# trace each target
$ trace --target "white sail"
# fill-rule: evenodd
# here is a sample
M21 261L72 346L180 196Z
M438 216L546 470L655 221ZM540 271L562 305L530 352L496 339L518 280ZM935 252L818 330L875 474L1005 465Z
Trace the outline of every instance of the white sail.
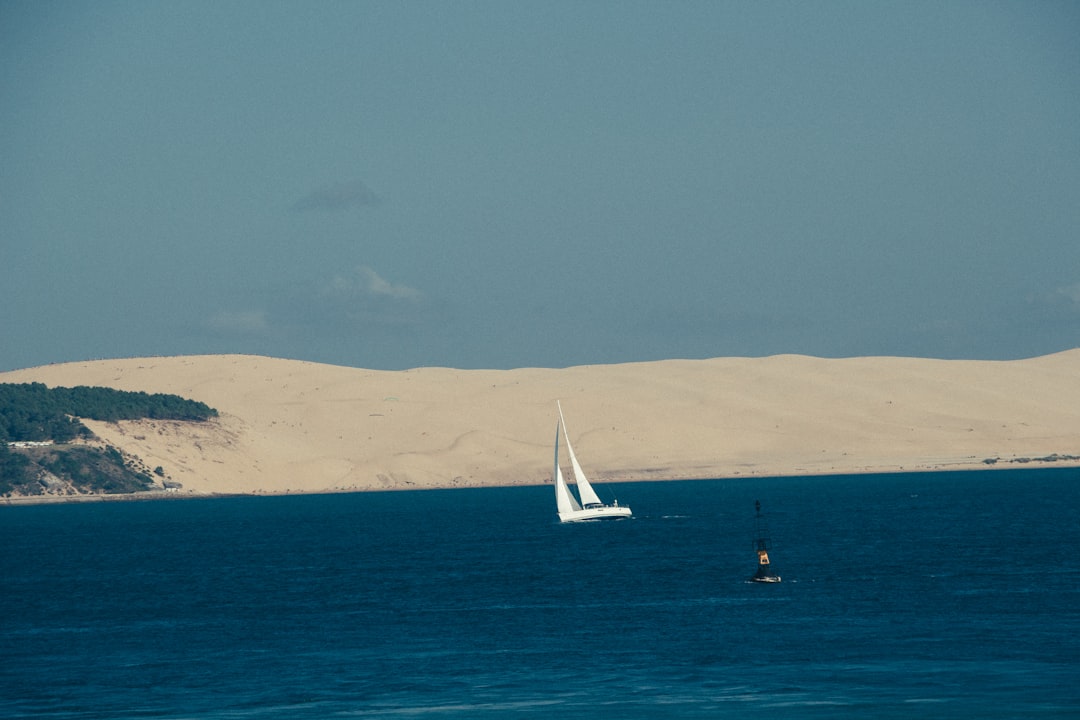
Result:
M555 486L557 506L557 510L560 516L572 512L581 510L581 507L570 492L559 465L559 438L560 426L557 425L555 442L554 465Z
M585 507L592 505L601 505L603 504L587 479L584 472L581 467L572 448L561 409L561 404L557 402L564 436L574 475L574 480L578 490L581 500L581 505Z

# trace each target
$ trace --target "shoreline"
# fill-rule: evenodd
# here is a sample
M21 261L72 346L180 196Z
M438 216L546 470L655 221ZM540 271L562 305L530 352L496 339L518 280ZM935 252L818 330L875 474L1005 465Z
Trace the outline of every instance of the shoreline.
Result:
M710 476L669 478L625 478L596 481L598 485L677 482L736 481L793 478L873 477L906 474L942 474L1028 470L1039 471L1080 469L1080 457L1063 460L1036 459L991 462L959 461L928 466L917 465L858 470L775 473L750 473L714 477ZM145 502L213 499L358 494L392 492L423 492L435 490L473 490L518 487L551 487L551 482L543 483L506 483L458 487L404 487L345 490L280 491L189 493L157 490L134 493L115 494L49 495L0 497L0 507L99 503L97 502Z

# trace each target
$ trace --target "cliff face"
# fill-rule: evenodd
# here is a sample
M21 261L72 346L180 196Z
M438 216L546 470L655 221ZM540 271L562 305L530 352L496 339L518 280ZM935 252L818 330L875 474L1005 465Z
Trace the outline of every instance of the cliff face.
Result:
M0 374L0 382L41 382L51 386L91 385L174 394L203 402L221 411L217 419L199 423L160 421L85 422L99 437L181 485L183 494L312 492L549 483L557 399L561 400L575 448L585 469L599 482L689 478L862 472L1000 466L1025 458L1080 465L1080 349L1039 358L1007 362L879 358L824 359L799 356L668 361L559 369L467 370L432 368L385 372L251 356L203 356L110 360L45 366Z

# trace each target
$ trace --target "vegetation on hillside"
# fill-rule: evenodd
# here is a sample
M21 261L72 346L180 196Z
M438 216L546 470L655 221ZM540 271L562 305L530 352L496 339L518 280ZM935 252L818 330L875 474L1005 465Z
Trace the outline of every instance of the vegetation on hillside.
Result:
M88 493L129 493L147 489L154 483L153 477L136 459L127 457L115 448L72 445L71 441L93 439L93 434L78 418L106 421L145 419L189 421L204 421L217 416L217 411L203 403L182 398L176 395L121 391L102 387L49 388L41 383L0 384L0 496L15 494L24 495ZM32 447L13 447L13 443L51 443ZM153 472L162 475L160 467Z
M189 400L169 394L121 391L103 387L80 386L69 388L62 387L50 388L41 383L23 384L0 384L0 441L43 441L66 442L78 437L90 437L90 431L78 422L78 418L106 421L144 419L164 419L186 421L203 421L217 416L217 411L201 402Z

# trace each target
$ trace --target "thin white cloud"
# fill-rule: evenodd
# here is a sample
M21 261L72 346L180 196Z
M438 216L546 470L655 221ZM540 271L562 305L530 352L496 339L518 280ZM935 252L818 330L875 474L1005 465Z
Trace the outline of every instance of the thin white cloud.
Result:
M414 288L389 282L368 266L359 266L347 274L333 276L323 288L323 295L332 298L342 299L383 298L407 301L419 301L423 294Z
M373 206L380 204L380 198L361 181L350 181L324 186L301 198L293 206L293 210L299 212L319 211L336 212L347 210L354 207Z
M1058 288L1054 293L1055 297L1066 302L1075 310L1080 310L1080 281L1070 285Z

